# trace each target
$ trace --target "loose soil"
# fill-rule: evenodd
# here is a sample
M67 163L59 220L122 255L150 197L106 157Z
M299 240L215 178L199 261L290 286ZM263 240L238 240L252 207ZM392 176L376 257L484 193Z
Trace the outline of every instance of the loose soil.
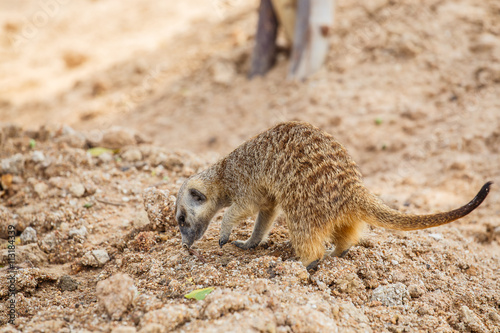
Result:
M330 37L332 46L324 67L305 82L287 82L287 41L280 36L281 51L276 66L265 78L246 80L255 30L257 1L190 1L171 3L148 0L4 1L0 3L0 230L0 321L3 332L136 332L244 332L421 332L500 332L500 72L500 4L496 0L473 1L429 0L419 1L337 1L336 18ZM324 258L316 272L310 275L295 258L283 220L278 219L266 243L248 252L229 245L218 247L219 213L191 255L180 246L180 237L171 211L181 182L232 150L241 142L280 121L306 120L334 135L348 149L360 167L367 187L396 209L413 214L450 210L468 202L488 179L494 182L490 195L476 211L453 224L414 232L399 232L369 228L362 242L344 258ZM137 291L120 314L109 309L97 291L97 284L120 272L130 276ZM8 325L8 225L16 228L17 294L15 326ZM254 221L250 219L233 231L232 240L249 238ZM186 299L184 295L197 288L215 287L205 300ZM28 226L36 230L36 241L21 236ZM107 147L108 152L89 151L90 147Z

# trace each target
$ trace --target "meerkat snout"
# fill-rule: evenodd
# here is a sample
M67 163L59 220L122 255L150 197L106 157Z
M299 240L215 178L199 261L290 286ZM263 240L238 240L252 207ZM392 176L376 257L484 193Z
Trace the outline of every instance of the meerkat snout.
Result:
M175 216L181 233L183 246L190 248L193 243L201 238L205 232L211 219L219 208L211 199L210 192L206 182L201 182L200 177L192 176L182 185L177 197L175 211Z

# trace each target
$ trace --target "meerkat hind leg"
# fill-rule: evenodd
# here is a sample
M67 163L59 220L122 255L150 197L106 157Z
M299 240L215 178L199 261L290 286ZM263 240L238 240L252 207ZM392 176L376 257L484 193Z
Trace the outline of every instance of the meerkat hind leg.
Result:
M359 222L355 223L352 223L346 226L339 228L332 237L332 239L335 245L335 249L331 255L333 256L342 258L346 256L348 252L353 245L357 244L363 231L364 227L364 222Z
M271 207L273 208L261 209L259 212L253 231L251 236L248 240L244 241L237 240L231 243L238 247L245 250L250 249L257 247L260 243L267 235L271 227L276 216L276 211L275 207Z
M325 248L324 243L326 236L319 229L313 229L305 230L300 228L300 224L297 223L295 219L291 219L288 223L289 232L292 245L299 259L308 271L315 270L317 267L319 262L323 257L325 253Z

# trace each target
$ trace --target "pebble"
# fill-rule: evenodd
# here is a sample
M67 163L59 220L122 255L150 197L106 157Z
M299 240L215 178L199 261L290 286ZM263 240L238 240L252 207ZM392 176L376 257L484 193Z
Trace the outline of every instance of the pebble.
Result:
M149 225L148 213L144 210L142 209L137 212L136 213L132 221L134 228L140 228L146 226L148 223Z
M84 226L82 226L82 227L78 229L74 228L69 231L69 237L71 238L75 238L85 239L88 233L87 228Z
M430 233L432 234L428 234L428 236L438 241L442 239L443 239L443 238L442 234L438 233Z
M73 291L77 289L78 287L78 282L70 276L68 275L63 275L59 280L58 285L59 289L63 291Z
M409 284L408 291L409 293L412 298L417 298L421 296L425 293L424 287L416 284L411 284L410 286Z
M187 306L183 304L169 304L159 309L146 313L141 320L141 326L145 327L152 324L160 324L162 328L161 332L169 332L173 330L180 324L187 321L191 318L195 316L194 311Z
M85 254L82 258L82 259L81 263L85 266L98 267L103 267L110 259L108 254L106 250L102 249L97 249L99 250L93 250L86 253Z
M113 161L113 157L112 154L108 153L109 152L104 152L98 156L98 159L103 163L108 163Z
M337 332L338 328L336 323L333 319L322 312L311 308L313 307L292 305L286 310L286 322L290 327L293 332Z
M32 153L31 160L36 163L43 163L45 161L45 157L43 153L44 152L38 151L33 151Z
M101 144L104 147L112 149L119 149L125 146L137 144L134 135L130 131L120 128L113 128L104 132Z
M39 244L40 249L47 253L51 252L55 248L56 244L56 237L53 235L55 234L50 233L43 238Z
M34 190L37 195L42 199L47 197L47 192L49 188L48 185L42 182L41 182L34 185Z
M124 161L132 162L136 162L142 160L142 154L140 150L136 148L131 148L122 153L122 157Z
M0 164L0 173L3 174L20 174L24 169L25 160L22 154L18 153L8 158L2 158Z
M71 147L76 148L84 148L86 144L86 140L84 136L80 133L76 132L75 130L68 126L64 126L62 130L62 135L58 137L55 141L61 143L63 143Z
M384 306L390 306L403 305L407 303L410 297L409 293L405 285L398 282L399 283L384 285L386 286L380 286L375 289L372 294L371 301L377 301L381 302Z
M474 312L467 307L468 306L463 305L461 308L461 320L470 331L482 333L483 332L489 332L489 331L484 325Z
M22 233L20 236L21 243L23 244L23 245L37 242L37 235L36 230L31 227L27 227Z
M74 183L76 184L72 184L69 189L70 193L75 197L79 197L78 198L83 196L85 192L85 188L83 184L79 183Z
M96 288L96 293L99 304L103 307L111 318L115 319L119 319L122 315L134 301L137 291L133 278L126 274L118 273L104 280L98 282Z

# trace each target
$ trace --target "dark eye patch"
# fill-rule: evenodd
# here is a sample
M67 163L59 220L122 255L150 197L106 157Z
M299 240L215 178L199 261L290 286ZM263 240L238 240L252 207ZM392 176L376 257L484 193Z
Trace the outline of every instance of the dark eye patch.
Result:
M178 217L178 219L177 219L180 226L185 226L186 223L185 222L186 216L184 212L182 212Z
M192 198L198 203L202 203L206 201L207 199L205 195L199 191L195 189L190 189L189 192Z

